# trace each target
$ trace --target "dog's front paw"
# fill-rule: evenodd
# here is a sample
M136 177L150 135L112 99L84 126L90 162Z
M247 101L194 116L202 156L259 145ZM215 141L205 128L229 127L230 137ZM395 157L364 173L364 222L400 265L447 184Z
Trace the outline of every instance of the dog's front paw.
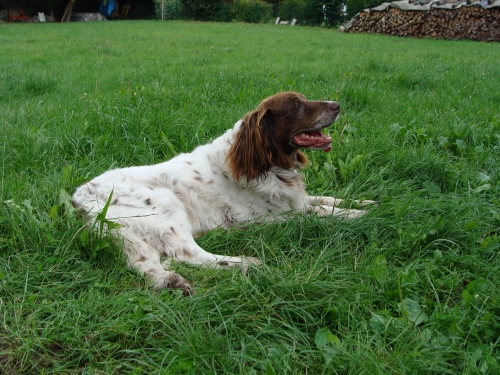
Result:
M379 202L371 200L366 200L362 201L357 201L356 204L359 207L364 207L368 206L377 207L379 206Z
M260 266L262 263L263 262L259 259L254 257L242 257L242 261L240 264L240 268L243 274L248 275L249 271L249 266Z
M350 209L343 209L333 208L333 215L337 217L339 217L343 219L349 219L358 218L368 213L369 211L364 210Z
M258 258L248 257L231 257L217 256L218 258L216 262L212 264L212 267L219 268L237 268L241 270L244 274L248 273L249 266L257 266L263 263Z
M251 257L242 257L243 261L247 263L255 266L259 266L263 263L262 262L259 258Z

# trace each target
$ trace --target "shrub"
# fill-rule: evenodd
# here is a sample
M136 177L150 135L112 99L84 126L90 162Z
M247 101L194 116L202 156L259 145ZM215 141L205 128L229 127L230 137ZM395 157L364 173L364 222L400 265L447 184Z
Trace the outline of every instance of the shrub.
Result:
M299 23L304 23L304 12L306 5L305 1L301 0L302 1L295 1L291 0L281 4L279 8L277 16L283 20L287 20L291 21L293 18L297 19Z
M363 9L370 8L377 6L383 3L385 1L383 0L345 0L345 4L347 8L347 18L350 19L355 15L363 10Z
M256 23L269 21L272 17L272 5L260 0L235 0L234 3L234 16L236 20L246 22L251 22Z
M232 17L231 12L231 4L222 0L164 0L163 5L163 20L192 19L207 21L230 21ZM162 19L162 0L153 0L155 4L156 18L158 19Z
M173 20L181 18L184 11L184 5L178 0L165 0L163 4L163 14L164 20ZM155 4L156 18L158 19L162 19L162 0L155 0Z
M193 18L197 20L208 21L216 21L222 7L223 3L222 1L206 0L182 0L185 12L184 17Z
M343 21L343 14L341 10L343 4L341 0L306 0L306 5L304 10L304 14L305 22L310 25L322 25L323 23L327 26L330 27Z

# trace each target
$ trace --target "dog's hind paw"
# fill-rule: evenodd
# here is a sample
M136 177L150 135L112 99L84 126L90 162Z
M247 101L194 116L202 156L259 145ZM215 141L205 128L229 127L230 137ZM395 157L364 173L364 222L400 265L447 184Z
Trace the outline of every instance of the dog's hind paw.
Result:
M187 290L188 291L192 290L192 286L185 278L174 272L170 271L165 271L159 275L155 277L154 282L153 289L163 289L165 288L182 289L185 295Z

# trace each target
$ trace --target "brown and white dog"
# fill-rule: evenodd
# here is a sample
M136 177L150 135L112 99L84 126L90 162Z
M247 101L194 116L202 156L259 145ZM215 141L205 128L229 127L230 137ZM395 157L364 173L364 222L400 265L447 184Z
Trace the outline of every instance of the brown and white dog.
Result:
M112 198L106 212L107 219L119 224L117 237L122 239L129 266L148 276L157 288L182 288L187 291L191 286L187 280L169 269L169 260L175 259L194 265L203 265L216 268L240 267L245 273L249 264L260 265L259 259L212 254L201 248L192 237L219 227L226 228L249 221L269 221L287 218L294 210L323 216L332 215L354 218L366 212L352 209L348 210L336 208L342 200L331 197L309 196L305 190L300 171L308 162L307 157L298 149L321 149L327 151L331 150L331 138L323 134L322 129L332 124L339 114L339 104L331 101L307 101L303 95L293 92L283 92L263 100L256 109L250 112L222 135L211 143L198 147L188 154L181 154L161 164L110 170L78 188L73 197L74 205L84 210L92 221L103 208L112 192ZM361 205L371 204L373 201L362 201ZM169 258L161 264L160 256Z

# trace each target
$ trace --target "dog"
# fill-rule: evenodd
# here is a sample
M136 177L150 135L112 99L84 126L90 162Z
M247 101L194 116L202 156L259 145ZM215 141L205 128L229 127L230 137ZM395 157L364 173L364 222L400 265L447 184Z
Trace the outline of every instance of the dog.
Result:
M79 187L73 195L73 205L83 210L92 222L105 207L106 219L119 225L111 231L122 240L128 264L151 279L154 288L181 288L186 292L192 285L183 277L170 269L170 260L175 259L193 265L201 265L217 268L239 268L246 273L249 265L260 265L260 259L211 254L195 243L194 237L218 227L227 228L249 222L284 220L297 212L314 213L321 216L359 217L367 211L336 208L343 200L331 197L309 196L306 192L300 171L309 163L301 149L331 150L331 138L321 132L338 118L340 105L332 101L310 101L297 92L282 92L267 98L222 135L211 143L197 147L190 153L184 153L160 164L145 166L136 166L108 171ZM375 203L371 200L357 203L363 206ZM168 258L166 262L161 262L161 256Z

